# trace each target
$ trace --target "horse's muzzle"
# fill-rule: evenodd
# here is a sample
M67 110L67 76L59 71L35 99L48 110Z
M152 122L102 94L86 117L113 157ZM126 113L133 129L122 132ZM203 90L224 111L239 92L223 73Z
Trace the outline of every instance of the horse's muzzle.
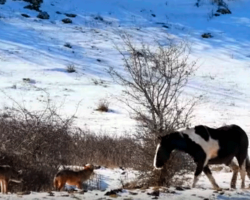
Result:
M160 168L154 167L153 170L154 171L160 170L164 168L162 167Z

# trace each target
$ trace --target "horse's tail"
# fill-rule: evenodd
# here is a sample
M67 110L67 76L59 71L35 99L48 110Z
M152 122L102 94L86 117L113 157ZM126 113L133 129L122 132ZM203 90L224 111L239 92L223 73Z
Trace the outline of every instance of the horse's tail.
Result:
M246 161L246 169L247 175L249 178L250 180L250 160L248 155L247 154Z

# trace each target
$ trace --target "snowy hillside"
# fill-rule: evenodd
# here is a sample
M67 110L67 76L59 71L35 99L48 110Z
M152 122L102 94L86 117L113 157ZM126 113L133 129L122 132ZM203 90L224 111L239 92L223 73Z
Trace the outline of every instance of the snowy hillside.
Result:
M116 0L45 0L41 5L40 9L49 15L49 19L39 19L37 11L23 8L30 4L22 1L7 0L5 4L0 5L0 107L3 111L14 104L10 98L32 110L42 110L46 105L46 90L51 101L59 110L62 115L69 116L76 112L75 125L92 131L110 134L122 134L126 131L132 133L136 125L135 121L130 117L128 108L117 101L115 97L121 93L122 88L114 83L106 71L107 67L112 66L119 70L123 70L121 57L113 46L121 44L120 31L125 31L132 35L133 39L138 41L143 40L149 44L156 39L162 41L167 37L176 38L186 38L192 45L191 59L198 61L199 68L185 89L185 93L188 97L203 95L203 100L196 109L192 125L203 124L213 127L232 123L240 125L246 132L250 133L250 10L250 0L242 0L226 1L232 14L214 16L218 7L209 0L200 0L197 7L196 0L156 0L128 0L124 1ZM196 199L207 198L230 199L233 194L235 199L250 199L250 193L242 193L242 191L227 191L228 196L213 195L210 184L205 176L198 185L200 189L177 191L181 195L165 194L158 199L170 198L175 199ZM112 112L102 113L95 111L101 99L106 99L110 104L110 108ZM220 185L226 180L225 188L229 186L231 173L218 173L215 177ZM143 192L141 197L134 196L130 199L152 199ZM71 65L75 67L76 73L68 73L66 68ZM200 36L205 33L209 33L213 36L207 39ZM62 23L65 18L71 19L72 23ZM37 194L32 194L25 199L37 198ZM74 13L76 17L67 17ZM202 187L210 189L200 191ZM3 198L16 199L13 196ZM88 199L85 195L79 199ZM38 198L42 198L43 194L39 194ZM121 187L116 181L115 186ZM122 195L121 199L129 198Z
M192 44L192 57L198 60L199 69L190 82L186 91L188 95L205 95L204 100L196 111L196 117L192 125L203 123L212 126L234 123L241 125L245 130L250 131L249 118L249 101L250 93L248 89L250 85L249 76L250 72L249 63L250 59L249 48L249 14L247 10L250 1L230 1L229 6L232 14L211 17L211 13L215 13L217 6L205 0L197 8L193 0L182 2L176 0L167 2L162 0L156 2L148 0L124 1L109 0L104 3L100 0L76 0L72 1L66 0L62 3L55 0L49 0L41 4L41 10L47 12L51 18L47 20L37 19L38 12L22 8L29 4L22 1L8 1L0 7L1 18L0 23L1 27L0 38L0 76L1 90L17 101L25 104L28 109L41 109L45 94L41 90L46 90L50 95L52 102L58 106L63 105L60 110L62 114L70 115L74 113L79 102L80 102L77 114L76 126L85 127L91 130L119 134L125 131L133 130L135 123L129 116L127 108L118 102L112 95L119 95L121 88L113 84L105 69L111 65L122 69L122 59L114 48L114 44L120 44L118 30L126 31L136 39L142 39L149 42L155 39L159 40L169 34L176 37L187 38ZM107 99L113 112L103 114L95 111L99 100L103 98ZM76 14L72 24L65 24L60 20L67 18L64 13ZM13 103L1 92L1 106L6 107ZM74 65L77 73L66 73L67 65ZM201 34L210 32L214 38L204 39ZM20 14L28 14L31 18L25 18ZM27 84L22 78L32 79ZM65 47L64 44L70 44L72 48Z

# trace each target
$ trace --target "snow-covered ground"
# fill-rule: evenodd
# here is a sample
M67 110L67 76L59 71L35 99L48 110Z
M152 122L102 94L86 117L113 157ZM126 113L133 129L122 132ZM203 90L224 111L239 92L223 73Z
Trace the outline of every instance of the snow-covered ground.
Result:
M126 174L122 174L124 171L120 169L110 169L103 168L94 171L100 179L100 184L101 186L98 191L97 189L89 190L83 194L81 191L71 193L65 191L61 192L54 192L56 191L48 192L32 192L27 195L15 194L1 195L0 197L1 199L16 200L23 199L32 200L49 199L47 200L53 199L57 200L62 199L68 200L77 199L85 199L89 200L96 199L113 199L130 200L147 200L156 198L152 193L156 191L159 191L158 199L183 200L199 200L210 199L227 200L231 199L236 200L243 200L250 199L250 193L249 189L242 190L240 189L233 190L229 189L230 181L232 172L214 172L214 175L218 184L225 190L221 191L216 191L212 190L210 183L205 175L202 175L198 183L196 188L189 189L193 178L191 175L186 177L188 177L186 186L182 187L158 188L158 187L146 189L123 190L115 195L104 195L108 192L115 189L121 188L122 184L120 183L133 180L136 175L134 171L124 169ZM237 189L240 187L240 179L238 179ZM250 180L246 182L249 184Z
M75 125L84 128L97 132L101 131L110 134L122 134L126 131L132 133L137 123L129 115L128 108L117 101L115 97L121 93L122 88L113 83L105 69L110 66L122 71L122 58L113 46L121 44L120 31L125 31L133 36L133 40L142 40L150 44L155 39L163 41L166 37L185 38L192 44L191 59L197 59L199 68L186 87L185 92L186 96L203 95L203 100L195 110L195 117L192 121L192 125L203 124L213 127L232 123L240 125L243 129L250 133L250 40L250 0L244 0L226 1L232 14L216 17L211 15L217 10L217 6L212 4L210 0L201 0L199 7L195 6L196 0L168 0L128 0L124 1L114 0L63 0L45 0L40 9L49 13L51 19L45 20L36 18L37 12L23 8L28 2L7 0L5 4L0 6L0 104L2 109L14 105L9 97L32 110L44 109L45 105L46 95L44 91L48 93L52 103L57 106L61 114L69 116L76 112ZM198 184L198 189L176 191L177 194L161 194L159 199L199 199L203 198L218 199L250 199L250 193L246 191L226 191L226 195L213 194L210 184L205 177ZM225 188L229 186L231 173L221 173L216 173L215 177L219 184ZM102 113L95 111L101 98L109 101L112 112ZM60 21L66 17L63 13L70 13L77 14L72 24L65 24ZM82 199L100 198L101 192L92 191L78 197ZM33 194L22 197L28 199L43 198L52 199L45 193ZM151 198L144 192L139 195L134 195L131 199L142 199ZM77 73L67 73L66 69L67 65L74 65ZM209 31L214 37L205 40L200 35ZM119 182L112 183L111 179L106 183L112 185L108 189L120 187ZM106 173L111 177L116 180L115 170ZM1 197L7 199L16 199L15 195ZM129 195L125 192L119 198L124 199ZM30 15L30 18L21 17L24 13ZM22 78L29 78L31 82L25 82ZM65 47L66 42L70 44L72 48ZM61 196L62 192L55 195ZM56 14L57 10L62 14ZM233 192L233 197L229 195Z

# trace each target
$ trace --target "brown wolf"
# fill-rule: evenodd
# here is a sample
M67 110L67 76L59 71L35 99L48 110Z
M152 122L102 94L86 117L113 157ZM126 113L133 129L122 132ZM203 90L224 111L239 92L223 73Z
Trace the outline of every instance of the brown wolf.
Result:
M6 194L8 193L8 184L10 181L18 183L20 183L22 182L21 173L21 169L20 171L16 171L11 167L8 165L1 165L0 168L0 178L1 192Z
M54 186L57 191L61 191L65 185L66 183L70 185L74 185L77 186L78 189L82 189L82 183L90 178L91 175L93 174L94 166L90 164L87 164L84 168L83 170L78 171L74 171L69 169L65 169L60 171L55 175L54 180Z

